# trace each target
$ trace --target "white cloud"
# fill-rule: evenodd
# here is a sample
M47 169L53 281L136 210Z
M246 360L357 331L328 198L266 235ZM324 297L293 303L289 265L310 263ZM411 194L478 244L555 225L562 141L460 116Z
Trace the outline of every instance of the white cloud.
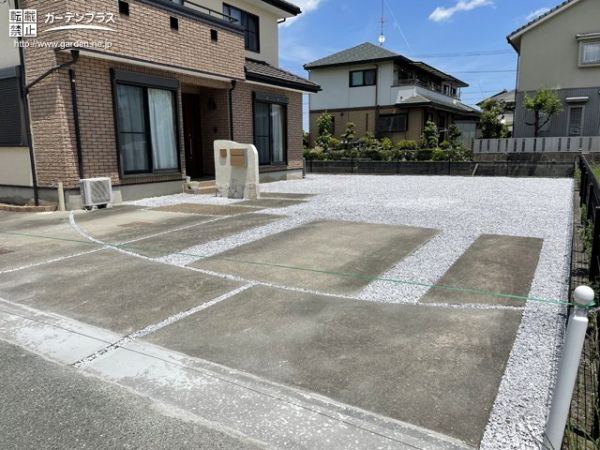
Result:
M444 7L438 7L430 14L429 19L435 22L440 22L448 20L456 13L462 11L469 11L481 7L494 4L492 0L461 0L456 3L456 5L448 8Z
M298 6L302 10L302 14L299 16L287 19L282 26L288 26L294 23L294 22L308 13L315 10L322 4L323 0L293 0L292 3Z
M527 16L526 15L526 19L528 22L533 20L542 15L550 11L550 8L544 7L542 8L540 8L534 11Z

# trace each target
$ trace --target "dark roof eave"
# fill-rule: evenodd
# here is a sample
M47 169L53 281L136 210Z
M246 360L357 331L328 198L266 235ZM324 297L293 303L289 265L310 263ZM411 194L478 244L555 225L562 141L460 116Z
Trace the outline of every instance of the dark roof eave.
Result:
M276 86L299 90L306 92L316 93L321 91L321 87L315 84L308 84L290 81L253 73L248 71L246 74L246 80L251 81L259 82Z
M431 107L453 113L465 116L479 117L481 112L475 111L466 111L455 108L449 106L436 103L432 101L428 101L426 102L411 103L409 104L398 103L394 106L401 108L422 107Z
M309 63L304 65L303 68L308 71L315 69L321 69L337 67L371 64L390 61L402 61L420 68L422 70L427 70L422 67L415 64L420 63L413 61L401 55L397 55L397 56L373 59L336 63L332 64L314 65ZM444 76L435 75L447 81L454 82L462 87L469 87L469 85L463 81L434 68L438 72Z
M296 16L302 13L301 9L296 5L293 4L286 1L278 0L262 0L266 3L276 7L288 13L292 14Z
M335 67L347 66L362 65L371 63L375 63L391 61L399 60L408 61L406 58L402 57L395 56L393 57L389 57L357 61L336 63L332 64L316 65L310 64L306 64L303 66L305 70L320 69Z

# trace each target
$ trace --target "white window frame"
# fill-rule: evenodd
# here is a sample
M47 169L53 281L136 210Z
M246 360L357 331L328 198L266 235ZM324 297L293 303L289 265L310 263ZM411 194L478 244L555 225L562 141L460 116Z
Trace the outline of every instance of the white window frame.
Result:
M580 48L579 49L579 67L596 67L600 66L600 59L596 62L587 63L583 61L584 49L586 45L594 44L595 45L600 45L600 39L596 39L592 40L581 40L579 43Z

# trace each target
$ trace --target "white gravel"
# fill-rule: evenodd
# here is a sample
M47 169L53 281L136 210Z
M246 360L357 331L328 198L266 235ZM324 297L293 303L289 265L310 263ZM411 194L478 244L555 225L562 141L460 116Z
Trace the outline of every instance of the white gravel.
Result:
M387 177L379 176L309 175L306 180L282 182L260 185L263 192L300 193L318 194L306 203L260 212L288 216L284 220L183 251L205 256L214 255L251 241L315 220L340 220L434 228L440 231L437 236L381 276L387 278L435 283L481 233L544 238L544 243L530 296L565 300L568 287L572 201L572 179L440 177L412 176ZM563 307L530 302L525 306L523 318L482 444L481 449L515 449L536 448L535 439L539 439L543 431L550 393L554 382L557 358L562 343ZM360 292L357 297L365 300L393 303L417 303L427 289L391 282L375 281ZM152 206L180 203L225 204L237 202L214 197L181 194L134 202L139 205ZM170 255L162 258L163 262L179 265L187 264L198 258Z
M227 205L240 202L240 200L235 200L219 197L212 195L199 195L182 193L172 195L148 198L123 203L126 204L151 208L155 208L165 206L170 206L183 203L218 205Z

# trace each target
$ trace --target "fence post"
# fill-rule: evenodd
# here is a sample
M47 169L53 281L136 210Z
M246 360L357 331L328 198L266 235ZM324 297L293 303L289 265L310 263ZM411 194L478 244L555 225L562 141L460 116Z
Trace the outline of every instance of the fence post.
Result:
M588 326L588 307L592 305L594 300L594 291L586 286L579 286L574 293L575 306L568 322L562 356L559 365L559 369L544 437L544 448L550 450L560 450L561 448L568 417L573 390L575 386L581 356Z
M599 272L598 259L600 252L600 224L598 223L600 220L600 207L596 206L593 211L592 218L592 245L590 261L589 274L588 273L590 282L595 282L600 274Z

